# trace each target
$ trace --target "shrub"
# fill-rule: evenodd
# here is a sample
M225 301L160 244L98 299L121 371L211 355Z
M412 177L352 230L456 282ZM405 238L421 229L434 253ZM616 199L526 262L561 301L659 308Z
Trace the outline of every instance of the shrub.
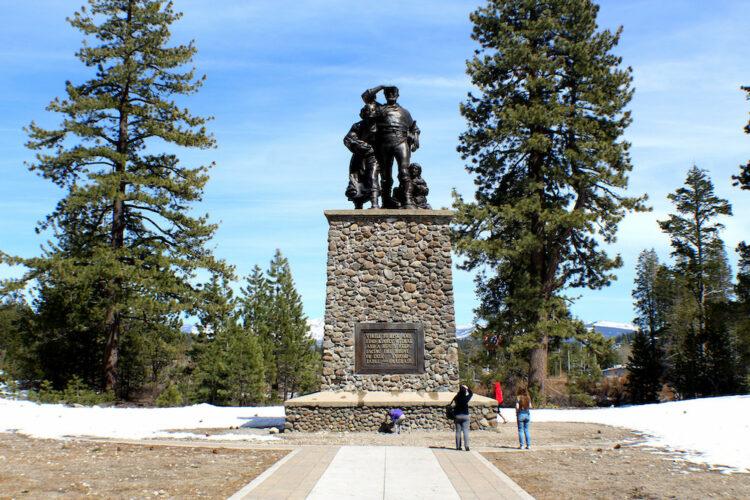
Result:
M55 390L51 382L47 380L42 381L38 390L28 390L28 400L40 403L56 403L79 404L87 406L97 405L112 402L115 400L113 391L109 391L102 393L96 391L85 385L83 381L78 377L74 376L63 391Z
M157 407L168 407L183 406L183 399L181 394L179 390L176 385L170 383L166 389L157 397L156 401Z
M85 385L83 381L77 376L72 377L62 394L62 399L69 404L75 403L90 406L97 405L114 401L114 393L111 391L101 393L96 391Z

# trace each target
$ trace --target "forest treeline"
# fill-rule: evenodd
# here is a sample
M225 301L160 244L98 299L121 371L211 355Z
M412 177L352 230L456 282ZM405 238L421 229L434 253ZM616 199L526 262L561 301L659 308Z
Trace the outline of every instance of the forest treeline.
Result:
M245 404L275 401L316 387L319 358L311 339L286 259L278 252L265 275L256 267L238 297L233 298L230 285L235 278L233 266L214 256L208 245L217 228L205 215L194 215L211 167L183 165L173 149L214 147L214 139L205 127L207 120L176 104L176 100L197 92L204 81L188 66L196 52L195 44L170 45L170 25L182 16L163 0L93 0L67 20L86 37L77 57L94 75L83 83L66 82L66 97L54 99L46 109L61 119L56 127L46 128L30 122L27 147L38 153L28 168L65 192L53 211L37 225L37 232L49 238L40 256L27 258L0 253L0 262L25 268L23 277L2 282L3 301L0 311L0 367L8 378L42 384L47 394L68 389L70 394L83 387L121 399L142 398L144 391L159 392L166 387L164 401L206 401L218 404ZM198 318L200 326L197 336L180 331L186 318Z
M316 390L321 367L320 353L309 331L300 296L296 290L287 259L278 250L265 273L256 265L236 295L228 281L213 280L204 287L209 301L199 313L198 324L182 328L180 322L152 329L142 329L125 319L121 328L127 333L121 346L118 364L118 386L94 401L118 399L160 404L166 406L205 402L220 405L252 405L276 403L294 396ZM0 303L0 365L7 382L21 383L19 388L36 390L36 398L43 400L85 401L95 393L102 393L102 356L105 334L104 325L91 320L90 303L71 301L50 303L47 296L42 296L29 303L17 292ZM55 288L55 296L65 297L71 290Z
M634 334L607 338L580 325L571 337L555 339L549 346L548 375L565 378L563 398L552 387L544 394L537 393L537 399L576 405L650 403L673 398L679 399L747 393L750 388L750 247L743 241L736 248L739 258L738 271L732 273L721 232L723 225L719 218L732 216L731 203L715 195L712 181L706 171L694 166L687 172L685 184L669 196L676 212L658 223L672 243L671 262L661 260L654 249L643 250L638 258L632 295L636 314ZM462 351L462 379L488 387L497 379L510 387L525 383L528 366L525 357L515 355L509 342L503 341L503 335L514 335L508 331L490 331L486 328L477 328L476 342L465 342ZM625 364L627 375L602 381L602 370Z

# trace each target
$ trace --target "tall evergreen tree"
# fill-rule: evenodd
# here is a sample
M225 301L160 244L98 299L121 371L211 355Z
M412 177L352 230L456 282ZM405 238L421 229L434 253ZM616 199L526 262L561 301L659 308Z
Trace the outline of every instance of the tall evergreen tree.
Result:
M672 214L665 220L659 222L660 229L669 235L673 250L672 254L676 259L675 270L684 278L697 306L698 332L704 331L706 302L715 298L726 297L728 290L728 284L723 270L725 266L721 261L720 255L724 252L719 232L725 226L715 220L720 215L732 215L731 206L727 200L721 199L714 194L713 184L705 171L693 166L688 173L685 184L674 193L668 195L679 214ZM719 279L711 279L712 275Z
M694 166L687 174L685 185L668 196L678 212L659 222L661 229L669 235L675 259L674 272L679 278L670 335L671 348L674 361L673 381L682 395L690 397L727 393L737 390L736 378L731 374L737 370L736 342L726 325L727 306L732 292L730 269L720 234L723 225L715 220L720 216L732 215L731 204L715 195L713 185L706 172Z
M635 300L634 307L637 313L634 324L650 338L658 338L669 325L669 316L673 293L671 279L669 275L669 269L664 265L660 263L655 249L641 251L636 268L636 277L634 281L635 286L632 295Z
M467 65L467 71L481 95L471 94L460 110L470 126L460 138L459 153L470 162L467 168L475 177L475 202L466 202L457 194L454 205L457 211L454 240L458 254L465 256L463 269L489 269L477 282L482 303L477 312L479 320L511 325L530 356L530 382L542 389L547 373L547 348L550 337L571 336L576 329L570 321L563 290L570 287L600 288L608 285L622 259L608 256L598 244L613 242L618 224L628 211L643 209L642 199L623 195L631 168L627 144L621 137L631 118L625 108L632 95L630 70L621 68L621 59L611 53L621 32L597 31L596 18L599 7L589 0L492 0L470 16L474 26L472 38L481 45Z
M264 363L263 352L257 336L251 331L245 329L233 318L228 325L228 348L230 376L230 398L242 407L252 404L258 404L266 401L266 386L264 378Z
M747 378L750 373L750 246L743 241L737 246L737 251L739 255L739 260L737 276L737 281L735 289L736 301L736 308L735 313L736 323L735 328L738 334L739 348L739 352L744 374L746 378L745 383L746 389L750 387L750 379Z
M666 267L660 264L656 252L653 250L641 252L636 269L635 287L632 293L635 300L634 307L638 314L634 321L639 328L635 336L631 354L628 359L628 389L634 403L648 403L658 401L658 394L662 384L663 368L662 337L667 327L671 301Z
M214 279L206 286L207 292L212 298L210 307L205 309L200 318L201 330L193 348L192 355L194 366L189 378L192 383L192 399L197 402L207 401L212 404L229 405L233 404L244 405L265 402L264 364L263 353L255 333L242 326L238 320L238 301L233 298L233 294L228 281Z
M238 303L238 315L245 330L254 334L261 349L264 362L264 379L268 387L276 385L276 353L273 322L275 312L271 284L258 265L255 265L250 275L246 278L247 286L242 288Z
M744 241L738 245L737 250L740 259L739 265L740 269L737 276L737 306L736 310L737 322L737 330L739 337L739 348L746 377L750 374L750 246ZM740 175L732 177L740 187L744 190L750 190L750 161L745 165L740 165ZM740 88L747 93L746 98L750 101L750 86L744 86ZM750 119L744 128L745 134L750 134ZM746 387L750 387L750 377L745 382Z
M663 371L660 358L658 354L658 347L643 330L638 330L635 335L627 363L628 377L626 386L633 403L637 404L658 402L658 394L662 387L661 376Z
M263 375L263 360L262 351L254 334L243 329L234 316L228 316L216 331L205 331L200 333L191 354L195 364L189 374L189 381L191 385L191 399L195 402L205 402L218 405L238 405L243 406L262 403L267 400Z
M735 185L739 185L742 189L746 190L750 190L750 161L745 165L740 165L740 171L739 175L732 177L735 181ZM747 93L746 99L750 100L750 86L742 86L741 89ZM744 129L746 134L750 134L750 119Z
M58 243L50 242L42 257L26 259L4 256L4 260L29 267L24 283L47 274L68 289L97 289L96 319L101 315L101 325L94 334L103 346L103 386L110 389L118 385L118 358L122 337L138 331L138 324L152 318L173 320L184 311L192 311L202 303L200 291L190 284L199 268L211 273L230 274L230 270L204 247L217 228L207 218L190 216L190 204L201 200L203 186L208 181L207 167L182 167L176 155L155 150L161 142L184 147L210 148L215 143L204 127L205 119L191 115L186 109L178 107L173 99L196 92L203 82L195 77L193 69L183 70L196 52L194 44L169 46L169 26L180 17L166 0L89 0L90 11L83 7L69 22L88 38L77 55L84 64L94 70L94 77L81 85L66 84L67 99L55 99L47 109L64 117L58 128L48 130L34 123L30 124L28 148L40 151L30 168L68 192L39 228L50 230Z
M319 358L314 341L309 335L309 330L303 310L301 298L296 290L287 259L277 250L268 272L273 298L273 321L271 329L275 345L276 371L277 380L276 387L283 400L298 393L313 389L317 382L319 371Z

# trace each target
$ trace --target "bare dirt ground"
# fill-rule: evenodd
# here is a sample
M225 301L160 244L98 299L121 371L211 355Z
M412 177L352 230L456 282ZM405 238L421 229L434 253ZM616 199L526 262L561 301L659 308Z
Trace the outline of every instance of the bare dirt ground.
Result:
M5 433L0 435L0 499L75 499L84 497L113 499L138 498L228 498L289 452L280 450L227 449L215 446L204 447L162 446L147 444L139 445L103 442L43 440Z
M369 433L324 432L311 434L285 433L270 441L211 443L189 440L134 443L120 443L98 440L36 440L13 434L0 434L0 498L79 498L85 496L106 498L227 498L288 452L282 448L315 444L336 445L374 445L454 447L453 433L448 431L409 431L400 435ZM480 452L538 500L551 499L690 499L717 498L750 499L750 474L727 474L685 461L677 454L638 446L644 437L630 431L601 425L568 423L532 423L532 450L517 450L517 427L511 423L499 426L499 431L473 431L470 436L472 449ZM211 434L218 439L222 433L268 434L268 430L248 429L203 429L193 431L200 435Z
M678 454L637 445L643 441L639 435L624 430L600 425L560 423L532 423L532 450L506 449L483 453L490 461L538 500L593 499L703 499L707 498L750 499L750 474L744 473L727 474L704 465L687 462ZM517 439L512 445L517 446Z

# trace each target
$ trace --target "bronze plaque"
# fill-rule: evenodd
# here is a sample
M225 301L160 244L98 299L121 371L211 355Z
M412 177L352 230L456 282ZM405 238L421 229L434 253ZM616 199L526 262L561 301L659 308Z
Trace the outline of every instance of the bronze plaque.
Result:
M362 374L415 374L424 373L424 332L422 324L410 323L356 323L355 328L355 373Z

